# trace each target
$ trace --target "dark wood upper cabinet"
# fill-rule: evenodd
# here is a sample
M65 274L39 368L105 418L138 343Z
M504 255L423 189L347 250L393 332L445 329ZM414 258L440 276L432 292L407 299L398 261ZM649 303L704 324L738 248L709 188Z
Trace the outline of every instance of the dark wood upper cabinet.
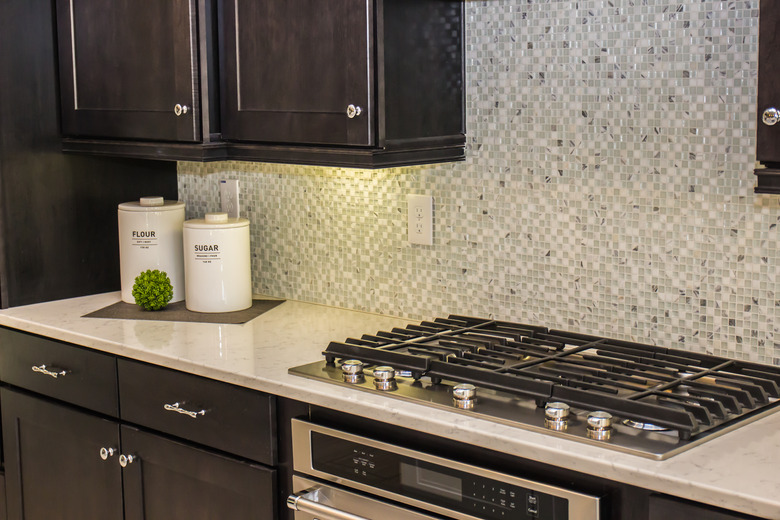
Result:
M383 167L464 159L463 0L174 0L169 2L121 0L107 4L98 0L57 0L64 143L65 151L175 160L215 160L230 159L357 167ZM186 113L174 114L176 105L188 107Z
M63 133L68 136L196 142L202 140L200 89L198 74L197 0L115 0L109 3L98 0L57 0L60 77Z
M757 122L756 160L762 163L762 167L755 170L758 180L755 190L758 193L771 193L780 194L780 6L776 0L761 0L759 8L759 52Z
M312 144L370 146L376 145L373 85L374 69L374 12L372 0L291 0L281 1L227 0L222 5L223 48L221 53L225 88L222 99L224 119L223 138L230 140Z

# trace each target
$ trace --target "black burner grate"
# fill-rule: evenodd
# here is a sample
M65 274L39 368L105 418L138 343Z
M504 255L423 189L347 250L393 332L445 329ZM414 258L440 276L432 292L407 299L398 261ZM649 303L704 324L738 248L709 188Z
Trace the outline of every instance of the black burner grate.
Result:
M780 393L780 368L663 347L554 330L536 326L460 316L446 318L330 344L324 353L327 364L338 360L357 359L368 365L387 365L416 380L427 378L433 384L469 383L524 398L533 398L539 406L554 401L563 402L577 409L605 411L625 420L677 431L682 440L777 404Z

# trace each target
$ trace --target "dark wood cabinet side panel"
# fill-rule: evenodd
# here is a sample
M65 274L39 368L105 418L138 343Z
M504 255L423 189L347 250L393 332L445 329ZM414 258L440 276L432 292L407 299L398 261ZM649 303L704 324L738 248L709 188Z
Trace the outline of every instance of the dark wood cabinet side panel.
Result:
M4 473L0 472L0 520L7 520L7 507L5 477Z
M171 199L177 199L176 163L62 155L59 121L54 10L51 0L3 0L0 4L0 47L14 51L0 53L0 205L0 305L7 307L110 291L119 290L118 240L116 226L117 204L155 193Z
M765 109L773 107L780 110L780 4L775 0L761 0L759 10L759 48L757 122L757 134L756 157L759 162L780 162L780 123L770 127L762 122L762 115Z
M382 18L385 44L380 50L381 71L378 77L385 82L379 89L385 94L382 108L385 119L385 139L388 143L399 139L412 140L464 134L464 90L463 45L464 6L462 1L393 0L384 2Z

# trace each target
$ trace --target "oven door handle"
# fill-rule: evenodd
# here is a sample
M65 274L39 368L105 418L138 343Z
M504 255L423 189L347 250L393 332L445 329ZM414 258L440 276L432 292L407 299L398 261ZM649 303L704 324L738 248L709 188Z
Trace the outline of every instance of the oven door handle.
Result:
M320 503L313 499L318 495L319 488L312 488L299 495L291 494L287 499L287 508L297 511L314 515L319 515L323 517L323 520L372 520L367 518L349 513Z

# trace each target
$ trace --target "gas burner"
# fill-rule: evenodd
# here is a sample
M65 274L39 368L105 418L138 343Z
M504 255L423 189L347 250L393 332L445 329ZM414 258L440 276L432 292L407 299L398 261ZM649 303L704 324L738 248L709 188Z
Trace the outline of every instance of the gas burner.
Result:
M660 460L780 409L780 367L724 358L716 356L517 323L460 316L451 316L328 344L322 361L290 369L290 373L396 398L404 399L527 429L567 437Z
M659 426L653 424L640 422L629 419L626 419L621 422L626 425L630 427L638 430L647 431L652 431L659 432L670 431L670 428Z

